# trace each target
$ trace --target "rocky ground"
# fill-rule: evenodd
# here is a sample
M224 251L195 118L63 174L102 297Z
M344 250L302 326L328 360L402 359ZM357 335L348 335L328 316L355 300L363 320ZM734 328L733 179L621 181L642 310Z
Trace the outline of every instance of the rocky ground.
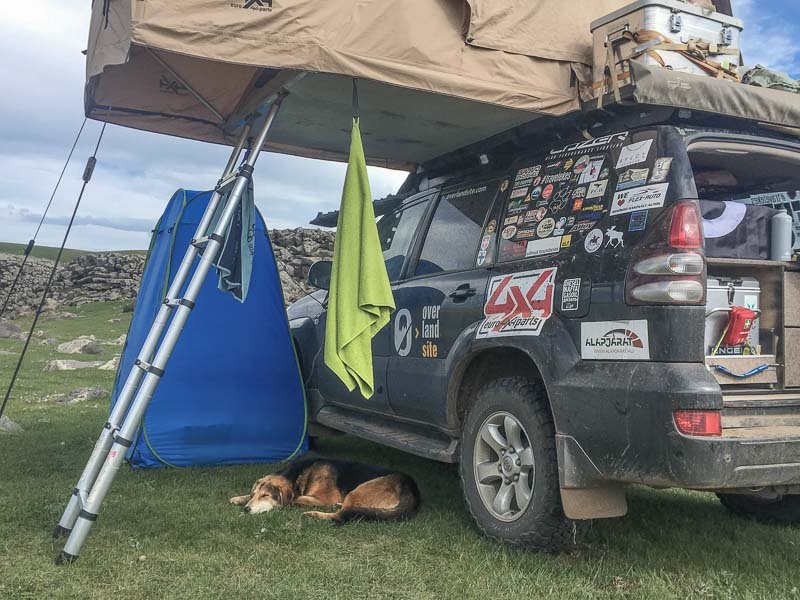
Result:
M111 253L82 255L59 267L46 306L46 312L52 316L66 317L70 314L66 307L77 306L93 302L136 298L146 257L142 254ZM311 290L305 280L310 265L317 260L332 258L334 233L327 231L299 228L270 231L286 304L291 303ZM14 318L30 313L37 306L52 268L52 260L29 258L9 305L5 318ZM0 253L0 302L5 301L7 291L17 272L22 256Z

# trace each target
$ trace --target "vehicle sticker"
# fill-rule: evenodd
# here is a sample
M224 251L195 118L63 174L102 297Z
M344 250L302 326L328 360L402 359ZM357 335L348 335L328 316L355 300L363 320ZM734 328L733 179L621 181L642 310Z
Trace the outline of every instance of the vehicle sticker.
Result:
M481 266L485 263L487 256L488 253L486 249L482 249L478 251L477 262L477 266Z
M649 168L645 168L643 169L628 169L620 175L617 184L617 190L623 190L644 185L647 183L647 179L649 172Z
M541 186L537 186L532 189L530 194L531 198L531 200L538 200L540 197L543 191Z
M574 164L574 160L573 159L569 159L564 162L563 169L564 171L568 171L572 168Z
M642 141L630 144L621 148L618 160L615 169L619 169L646 161L653 141L652 139Z
M617 147L623 143L627 138L629 132L625 131L595 138L591 140L576 142L559 149L550 151L549 156L566 155L573 155L587 151L594 151L606 148Z
M584 197L587 195L587 189L585 186L581 186L574 189L571 195L572 199Z
M576 198L573 204L572 210L573 212L581 210L583 206L584 202L584 198Z
M631 214L628 230L630 232L642 231L645 230L649 213L646 209L641 211L636 211Z
M515 178L515 182L524 179L538 176L541 171L541 165L539 164L520 169L517 173Z
M555 222L553 218L548 217L541 221L538 226L536 231L539 238L545 238L549 236L553 231L555 227Z
M548 208L546 207L539 207L533 211L533 219L535 222L539 222L543 220L547 214Z
M584 246L587 253L593 253L600 249L604 240L604 234L602 230L596 228L591 230L584 241Z
M668 177L671 165L673 159L668 157L656 159L653 168L652 174L648 183L656 183L665 182Z
M519 198L526 195L529 188L525 187L521 187L519 188L514 188L510 194L510 198L513 199Z
M787 203L792 200L788 192L770 192L766 193L754 194L744 200L745 203L749 203L753 205L773 205L786 202Z
M536 257L556 253L560 251L561 247L561 237L559 236L529 241L525 254L526 257Z
M568 233L578 233L588 231L594 228L596 224L595 222L585 221L580 221L572 226Z
M545 168L545 172L549 171L553 171L559 169L562 164L561 160L556 162L546 164Z
M476 339L520 335L538 336L545 324L552 314L555 279L557 270L554 266L548 268L498 276L491 279L488 287L487 300L484 306L484 318L476 333Z
M612 226L605 230L605 235L607 239L605 246L607 249L608 247L615 248L624 248L624 242L623 238L624 232L616 230L616 226Z
M500 193L505 192L508 187L509 183L509 181L510 180L506 179L504 180L503 180L500 186Z
M549 200L551 197L554 191L554 185L552 184L547 184L542 191L541 197L545 200Z
M587 199L590 199L598 197L602 197L605 193L608 183L608 179L604 179L599 181L593 182L588 186L588 189L585 195Z
M527 228L518 230L516 235L513 239L518 240L532 239L537 237L536 230L535 226L530 228Z
M615 192L609 215L623 214L639 210L663 207L669 183L656 184Z
M569 191L568 189L556 194L554 199L550 202L549 207L552 213L556 213L562 210L566 205L569 200Z
M438 342L440 335L440 314L441 306L437 304L423 306L422 311L422 315L421 330L418 332L423 340L422 353L423 358L438 358Z
M632 320L630 321L596 322L581 322L581 357L585 360L650 360L648 328L648 320Z
M600 171L599 179L607 179L609 176L609 169L610 168L607 167L603 168L601 172Z
M516 224L519 217L515 216L510 216L512 217L507 217L504 222L504 226L509 225Z
M581 174L588 166L591 159L590 155L584 155L579 158L575 163L574 168L575 173Z
M399 356L404 357L408 355L411 349L413 340L412 336L413 324L410 311L406 308L402 308L395 313L394 320L394 342L395 348Z
M544 184L557 183L568 181L573 175L569 172L562 172L554 174L545 176L542 181Z
M521 241L517 242L502 242L500 250L500 260L511 260L524 257L526 252L527 242L525 241Z
M495 232L496 230L497 223L496 219L491 219L493 220L490 220L487 226L487 233L491 234Z
M593 212L602 212L606 209L605 204L601 203L596 203L594 204L584 204L582 208L582 213Z
M480 247L481 250L485 250L489 248L491 237L490 235L485 235L482 239Z
M567 222L567 216L561 216L556 222L554 232L553 230L553 235L563 235L565 226Z
M561 237L561 247L562 249L570 247L572 236L571 234L567 234L562 236Z
M564 280L562 287L562 292L561 311L575 311L579 309L579 303L581 283L581 278L569 278Z
M513 225L504 228L501 234L502 238L507 240L512 238L517 232L517 227Z
M604 157L597 158L593 158L580 175L578 182L580 184L590 183L598 180L602 167L604 161Z
M534 186L538 186L540 185L542 181L542 177L540 176L538 176L534 178L532 183Z

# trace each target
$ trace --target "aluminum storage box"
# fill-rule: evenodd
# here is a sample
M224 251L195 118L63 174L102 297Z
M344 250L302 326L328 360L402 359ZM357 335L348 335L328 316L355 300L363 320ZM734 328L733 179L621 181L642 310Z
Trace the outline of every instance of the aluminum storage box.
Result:
M717 45L719 50L736 51L732 53L710 54L708 59L717 63L728 64L734 69L740 65L740 57L738 53L743 22L739 19L708 10L679 0L639 0L591 23L593 38L593 96L598 97L604 78L604 70L608 62L606 43L612 44L616 74L627 74L618 79L621 85L630 84L627 61L632 55L652 45L652 42L640 44L625 37L628 32L632 34L640 31L657 32L673 43L685 44L697 40ZM653 49L670 70L706 76L713 76L676 50ZM662 66L653 55L645 53L636 59L650 66ZM609 86L604 85L605 92L609 93Z
M739 306L755 310L760 310L760 296L761 292L758 280L752 277L729 278L707 277L707 295L706 314L717 308L727 308L731 306ZM728 313L720 311L707 316L705 324L705 354L709 355L721 337L728 321ZM748 339L752 348L757 348L759 341L759 321L757 318L750 332Z

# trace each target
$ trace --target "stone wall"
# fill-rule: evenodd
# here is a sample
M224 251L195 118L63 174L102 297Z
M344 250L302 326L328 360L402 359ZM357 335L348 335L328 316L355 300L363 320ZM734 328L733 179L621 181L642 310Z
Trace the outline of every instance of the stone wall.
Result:
M61 265L55 277L47 307L48 312L57 311L59 307L79 305L94 302L136 298L146 257L142 254L127 254L111 252L107 253L83 255ZM291 303L311 290L305 281L309 266L318 259L332 259L334 233L327 231L299 228L271 231L270 235L274 249L286 303ZM52 260L29 258L9 305L5 318L13 318L31 312L37 306L52 268ZM0 254L0 304L5 301L8 289L18 270L22 257L8 254Z

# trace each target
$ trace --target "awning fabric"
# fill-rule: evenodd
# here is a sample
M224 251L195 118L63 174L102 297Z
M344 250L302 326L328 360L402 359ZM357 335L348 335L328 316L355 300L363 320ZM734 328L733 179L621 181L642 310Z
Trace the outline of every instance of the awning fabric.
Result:
M574 73L584 71L592 57L589 22L626 4L626 0L405 0L401 2L370 0L99 0L94 2L87 55L86 114L92 118L141 129L217 143L232 143L240 120L271 94L291 80L290 92L270 133L267 149L313 157L346 160L350 119L350 77L359 77L364 143L369 163L395 167L408 167L545 114L560 115L580 108Z

